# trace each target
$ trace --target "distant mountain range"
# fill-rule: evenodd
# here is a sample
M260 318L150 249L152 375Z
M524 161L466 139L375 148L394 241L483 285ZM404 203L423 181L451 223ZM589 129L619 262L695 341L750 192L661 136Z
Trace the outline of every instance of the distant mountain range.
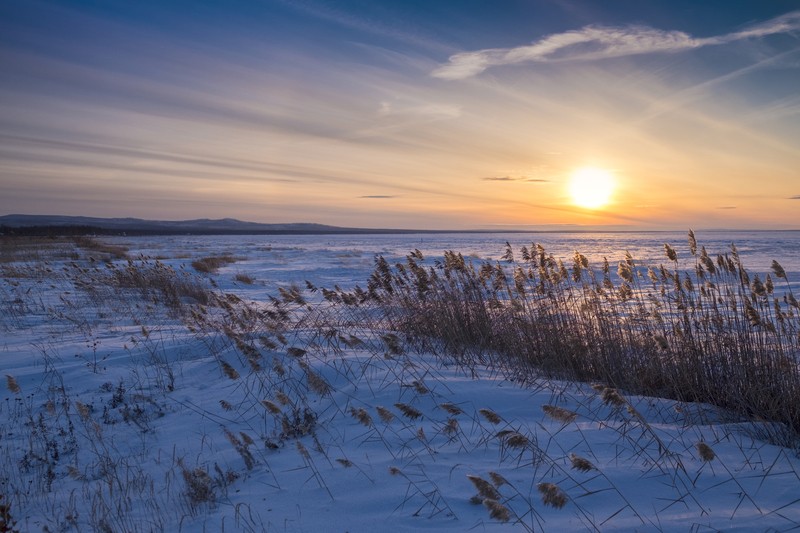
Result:
M201 219L174 221L147 220L134 218L104 218L73 216L33 215L11 214L0 217L0 233L37 234L56 234L60 233L79 234L128 234L132 235L177 234L213 235L228 234L374 234L397 233L428 233L424 230L380 229L351 228L309 223L266 224L243 221L230 218L218 219Z

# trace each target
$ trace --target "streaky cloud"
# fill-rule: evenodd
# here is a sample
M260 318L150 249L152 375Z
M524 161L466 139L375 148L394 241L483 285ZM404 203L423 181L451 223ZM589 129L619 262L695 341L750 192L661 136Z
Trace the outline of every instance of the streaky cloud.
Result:
M361 196L358 198L367 199L389 199L396 198L396 196L392 195L364 195L366 196Z
M438 78L454 80L465 79L479 74L493 66L508 65L528 62L543 63L596 60L635 55L658 53L673 53L713 45L719 45L746 39L758 38L776 34L800 32L800 9L752 26L744 30L714 37L699 38L680 31L666 31L639 25L621 27L587 26L580 29L549 35L529 45L512 48L498 48L459 53L451 56L448 62L434 70L431 75Z
M796 195L788 198L788 199L793 200L800 200L800 195Z
M506 182L519 181L531 183L547 183L551 180L536 178L531 178L523 176L519 177L507 176L497 176L495 177L485 177L480 179L483 181L491 181Z

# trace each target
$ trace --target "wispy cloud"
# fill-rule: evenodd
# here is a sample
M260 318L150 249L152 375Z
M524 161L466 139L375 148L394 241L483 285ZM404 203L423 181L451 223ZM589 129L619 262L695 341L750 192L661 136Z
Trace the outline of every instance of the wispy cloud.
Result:
M721 207L717 207L717 209L722 210L732 210L737 209L737 206L719 206Z
M666 31L643 26L610 27L598 26L587 26L580 29L546 36L530 45L508 48L487 49L456 54L450 57L448 62L433 71L432 76L444 79L465 79L476 75L493 66L516 64L526 62L560 62L603 59L654 53L669 53L777 34L800 32L800 9L734 33L702 38L694 37L682 31Z
M383 116L404 115L426 117L437 119L444 119L459 118L462 112L461 107L457 105L447 104L437 104L435 103L399 106L386 101L382 101L379 106L378 115Z
M800 195L797 195L793 196L788 198L788 199L793 200L800 200Z
M526 176L515 177L511 176L492 176L481 178L481 180L486 181L513 182L545 183L549 182L551 180L543 179L526 177Z
M389 199L396 198L396 196L392 195L364 195L366 196L361 196L358 198L367 199Z

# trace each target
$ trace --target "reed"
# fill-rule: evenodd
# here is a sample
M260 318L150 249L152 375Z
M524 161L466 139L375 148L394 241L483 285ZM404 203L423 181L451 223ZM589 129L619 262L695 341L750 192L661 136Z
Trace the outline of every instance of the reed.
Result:
M468 368L483 364L522 382L531 382L538 376L602 383L601 399L616 409L627 405L619 391L663 397L681 401L711 403L747 419L761 419L780 423L773 438L782 444L797 443L800 435L800 368L796 359L800 351L800 308L782 266L775 260L769 273L750 274L742 264L736 245L713 258L690 231L689 242L690 257L680 257L674 246L664 244L665 264L642 266L629 254L618 264L615 277L607 261L594 267L583 254L575 253L571 266L547 253L541 245L524 246L516 255L508 245L503 262L474 262L453 251L445 251L442 260L427 263L416 251L393 267L380 256L368 284L369 304L383 314L384 328L403 333L411 346L420 351L435 352ZM552 408L546 414L567 423L572 415ZM489 412L479 411L490 422Z

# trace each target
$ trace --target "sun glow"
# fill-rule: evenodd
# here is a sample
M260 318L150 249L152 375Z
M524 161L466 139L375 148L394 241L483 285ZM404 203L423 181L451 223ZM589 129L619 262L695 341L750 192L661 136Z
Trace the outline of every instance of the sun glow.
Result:
M610 200L615 187L615 183L612 174L608 171L603 169L592 167L584 167L573 172L569 184L569 192L574 205L588 209L597 209L608 204Z

